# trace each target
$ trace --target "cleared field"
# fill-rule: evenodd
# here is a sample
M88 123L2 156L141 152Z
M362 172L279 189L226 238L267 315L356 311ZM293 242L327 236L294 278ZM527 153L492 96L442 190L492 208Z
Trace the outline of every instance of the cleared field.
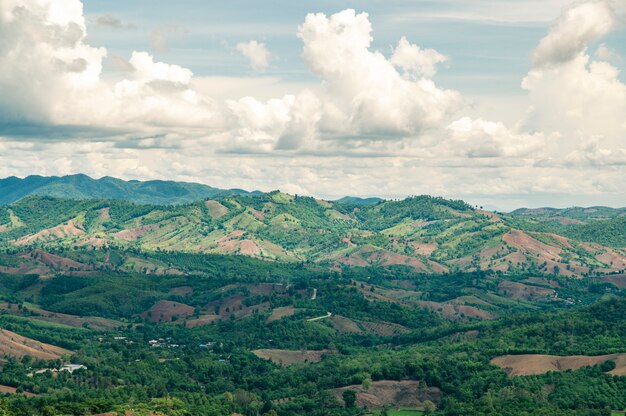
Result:
M36 394L28 392L18 393L17 393L17 389L14 387L7 386L3 385L0 385L0 394L21 394L30 397L38 396Z
M279 320L285 317L291 316L295 314L297 310L294 308L290 306L285 306L287 307L280 307L273 309L271 314L267 320L268 323L271 322Z
M291 350L269 349L260 349L252 351L257 357L264 359L268 359L278 364L287 365L285 366L301 363L315 363L320 361L326 355L335 353L330 350Z
M587 366L597 365L609 360L615 362L616 368L609 373L622 376L626 374L626 353L614 354L598 356L559 356L535 354L513 355L508 355L497 357L491 360L491 363L505 370L509 376L530 375L542 374L553 371L575 370Z
M73 352L60 347L55 346L24 337L15 333L4 329L0 329L0 356L10 356L20 358L26 355L39 359L52 360L60 358L63 355L68 355L73 354Z
M382 409L385 405L392 404L399 409L410 409L413 411L423 408L423 404L427 399L437 404L441 397L441 392L438 388L432 387L426 387L422 382L410 380L400 381L385 380L373 382L367 390L361 385L353 385L331 390L331 392L339 402L343 404L342 393L347 390L354 390L357 394L357 406L375 410ZM406 413L400 410L399 415L410 415L415 413Z
M345 317L337 315L333 315L330 320L334 329L338 331L340 334L349 333L363 333L363 330L359 327L357 323Z
M161 300L156 303L149 311L145 312L142 316L145 320L147 318L155 322L170 322L193 315L196 310L192 307L183 303Z
M185 322L185 327L192 328L205 325L209 325L214 322L218 321L222 318L218 315L210 314L201 315L195 319L190 319Z
M83 328L87 326L92 329L99 330L107 330L116 328L122 325L120 322L104 318L96 317L80 317L75 315L53 312L42 309L32 305L28 305L25 309L20 309L17 304L0 303L0 310L13 315L26 316L30 319L54 323L77 328ZM35 315L26 314L31 312Z

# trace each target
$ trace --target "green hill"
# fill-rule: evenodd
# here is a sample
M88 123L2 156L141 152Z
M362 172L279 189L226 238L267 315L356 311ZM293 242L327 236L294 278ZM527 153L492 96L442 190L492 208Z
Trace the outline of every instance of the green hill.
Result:
M255 196L226 194L204 201L174 206L140 205L118 200L74 200L32 196L0 208L0 246L10 250L20 249L117 248L149 252L166 251L194 253L235 254L271 260L353 266L405 266L424 273L485 270L579 276L617 272L626 269L626 256L622 217L559 229L538 220L477 210L462 201L423 196L358 206L320 200L309 197L293 196L276 191Z

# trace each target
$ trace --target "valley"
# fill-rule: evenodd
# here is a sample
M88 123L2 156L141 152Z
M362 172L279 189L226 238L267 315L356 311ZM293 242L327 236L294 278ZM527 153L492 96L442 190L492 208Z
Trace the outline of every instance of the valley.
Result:
M459 201L423 196L397 201L346 199L336 202L273 192L265 194L228 194L177 205L143 205L115 199L63 199L47 196L30 196L0 207L0 395L0 412L9 415L303 415L430 414L451 415L601 415L625 408L626 377L624 373L626 285L623 210L606 209L488 212Z

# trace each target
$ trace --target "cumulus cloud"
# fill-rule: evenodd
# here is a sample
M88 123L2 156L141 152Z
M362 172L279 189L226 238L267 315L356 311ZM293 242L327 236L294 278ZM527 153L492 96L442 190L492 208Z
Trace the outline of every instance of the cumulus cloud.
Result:
M270 53L264 43L261 43L255 40L252 40L247 42L241 42L236 45L236 49L244 56L248 59L252 68L256 70L264 70L268 68L269 64Z
M433 49L422 49L418 46L409 42L406 37L402 37L394 51L394 53L390 60L391 63L401 68L407 74L415 78L420 77L431 78L436 74L436 65L447 61L449 58Z
M548 138L542 133L528 134L513 131L500 122L486 121L482 119L472 119L468 117L464 117L450 124L447 128L456 150L465 156L480 158L513 157L527 157L548 145Z
M528 91L532 110L528 123L532 128L557 130L568 136L570 147L579 146L581 140L585 140L598 135L608 148L624 148L625 144L623 138L626 133L626 86L619 78L619 70L605 60L595 60L588 54L588 46L590 42L600 39L615 25L615 16L612 8L607 1L592 1L576 5L564 11L548 34L540 43L534 53L535 65L523 80L522 87Z
M303 57L312 72L324 81L322 95L322 115L320 121L320 130L332 133L340 132L347 135L373 134L379 137L416 134L425 129L437 127L459 106L461 99L459 92L438 88L432 80L424 77L416 80L406 79L382 53L370 50L372 29L367 13L357 13L350 9L330 16L320 13L307 15L304 24L300 26L298 33L304 44Z
M393 197L413 193L431 193L449 196L507 194L579 189L588 196L600 192L618 193L626 186L624 140L626 132L626 88L619 78L619 71L599 53L592 59L586 49L615 26L615 7L595 0L568 8L533 53L534 66L522 82L533 108L530 117L514 127L479 117L463 117L461 93L438 86L433 79L439 65L448 61L443 53L416 45L403 36L388 56L372 47L372 29L368 14L347 10L331 15L309 13L297 31L303 45L302 58L319 83L282 94L225 99L226 94L209 81L199 79L186 67L156 60L149 52L135 51L128 57L112 56L108 62L118 70L112 76L102 69L108 50L89 46L81 2L77 0L14 0L0 3L0 137L0 151L13 157L0 165L0 176L18 173L52 174L82 172L97 176L114 173L122 177L163 178L206 182L222 186L258 188L260 179L267 190L280 187L314 195L333 196L339 178L358 194ZM155 50L166 48L167 30L156 36ZM48 140L28 140L44 131ZM257 62L259 68L267 67L267 58ZM249 51L250 41L240 51ZM415 178L428 178L416 184Z
M564 11L547 36L542 39L532 56L536 66L564 63L573 59L586 50L588 43L601 38L611 31L615 24L615 17L611 7L607 1L601 0L587 2L578 4Z
M604 61L608 61L619 58L620 56L619 54L610 48L605 44L601 44L596 50L595 55L595 57L599 59Z

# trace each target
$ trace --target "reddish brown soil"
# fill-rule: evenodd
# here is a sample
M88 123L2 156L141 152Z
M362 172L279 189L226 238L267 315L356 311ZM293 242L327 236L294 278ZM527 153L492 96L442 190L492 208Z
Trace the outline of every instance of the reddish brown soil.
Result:
M381 336L392 336L401 334L406 333L410 330L400 325L387 322L370 322L360 321L361 325L369 332Z
M39 359L50 360L58 359L63 355L70 355L74 352L55 346L24 337L13 332L4 329L0 329L0 357L5 355L20 358L26 355Z
M504 280L498 286L498 293L511 298L514 299L535 300L539 298L547 298L553 295L555 290L542 287L528 285L520 283L508 281Z
M536 258L538 262L560 260L560 255L563 250L559 247L546 244L532 237L528 234L519 230L513 229L504 235L503 239L509 246L514 247L524 253L530 253Z
M210 314L201 315L195 319L190 319L185 322L185 327L192 328L200 326L209 325L214 322L221 320L221 317L218 315Z
M79 228L80 224L76 224L73 219L64 224L61 224L51 228L43 230L37 233L27 236L25 236L15 241L16 246L21 246L28 245L40 241L44 241L52 239L58 239L82 235L86 233L83 229Z
M423 404L427 399L437 404L441 398L441 392L438 388L432 387L426 387L425 384L415 381L397 381L386 380L373 382L367 391L362 385L353 385L331 390L331 392L340 403L344 404L342 395L345 390L354 390L357 394L357 406L375 410L380 409L388 404L392 404L397 407L419 408L423 408Z
M2 385L0 385L0 393L5 394L18 394L16 389L17 388L8 386ZM28 392L24 392L20 394L22 394L25 396L30 397L34 397L39 395L32 393Z
M249 209L250 214L254 216L254 218L255 218L260 221L264 221L265 219L266 218L264 213L255 209L251 208L252 209Z
M81 317L74 315L53 312L34 307L27 307L20 310L16 304L0 303L0 311L5 311L10 314L24 316L28 311L28 315L31 319L61 324L78 328L83 328L87 324L91 329L100 330L108 330L116 328L120 326L120 322L98 317ZM32 311L35 315L30 314Z
M574 370L583 367L597 365L609 360L616 362L616 368L609 373L616 375L626 375L626 353L621 354L615 354L599 356L557 356L536 354L514 355L508 355L497 357L491 360L491 363L505 370L509 376L543 374L552 371Z
M273 309L272 313L268 319L267 320L268 323L282 319L282 318L291 316L295 314L297 310L290 306L286 306L288 307L280 307Z
M207 207L209 214L209 216L213 219L218 219L222 217L228 213L228 208L225 207L225 206L218 202L213 200L209 200L205 202L205 206Z
M602 253L595 256L597 260L607 265L609 269L614 270L621 270L626 268L626 257L613 250L606 248Z
M99 219L104 220L109 220L110 218L110 208L108 207L104 208L102 208L99 212Z
M174 294L180 296L187 296L193 293L193 288L190 286L180 286L182 287L177 287L170 289L169 293Z
M257 357L268 360L268 359L278 364L289 366L290 365L301 363L315 363L321 361L325 355L334 354L335 352L328 350L291 350L269 349L261 349L252 351Z
M338 261L345 264L354 266L365 267L372 265L390 266L393 265L407 265L420 272L429 272L429 268L420 260L416 258L389 252L388 251L371 246L365 246L346 257L340 258Z
M426 256L430 256L436 249L437 251L438 245L435 243L427 243L411 242L410 245L415 249L415 253L418 254Z
M606 282L610 283L622 289L626 289L626 274L620 274L618 275L608 275L603 277L602 280Z
M158 224L150 224L146 225L121 231L113 235L117 238L126 241L135 241L139 238L149 233L159 229L160 225Z
M149 319L154 322L172 322L175 316L179 319L183 319L194 314L195 309L191 306L176 302L160 300L148 311L141 315L145 319Z
M338 315L333 315L330 320L334 329L338 331L340 334L349 333L361 333L363 332L360 328L357 323L345 317Z
M417 301L415 303L422 307L424 307L434 311L448 318L456 320L467 320L468 318L491 319L496 319L495 315L487 311L474 307L474 306L435 302L431 301Z

